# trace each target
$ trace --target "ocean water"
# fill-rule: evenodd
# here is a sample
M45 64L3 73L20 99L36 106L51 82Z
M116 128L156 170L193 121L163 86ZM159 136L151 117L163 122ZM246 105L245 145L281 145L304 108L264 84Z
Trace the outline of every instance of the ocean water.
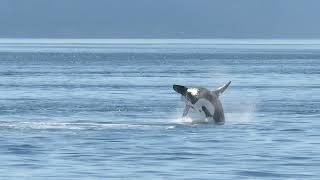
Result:
M59 40L1 39L0 47L0 179L171 179L320 179L320 41L302 40L113 40ZM212 90L230 80L233 82L221 97L226 117L226 125L202 124L194 123L192 118L182 119L183 103L172 88L173 84L204 86Z

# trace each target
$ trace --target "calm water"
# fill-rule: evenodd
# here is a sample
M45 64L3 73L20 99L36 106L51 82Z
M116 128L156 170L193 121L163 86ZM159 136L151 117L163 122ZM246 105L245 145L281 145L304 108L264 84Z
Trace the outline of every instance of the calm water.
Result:
M320 42L314 41L284 41L180 40L86 40L44 40L40 41L26 40L0 40L0 179L150 179L320 179ZM180 118L183 110L183 104L178 96L172 89L172 84L198 85L213 89L231 79L232 84L221 98L226 112L226 124L222 126L199 124L193 124Z

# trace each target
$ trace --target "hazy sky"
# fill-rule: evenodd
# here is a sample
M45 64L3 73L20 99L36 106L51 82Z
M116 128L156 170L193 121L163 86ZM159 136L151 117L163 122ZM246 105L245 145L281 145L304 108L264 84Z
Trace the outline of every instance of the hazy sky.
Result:
M320 38L320 0L315 0L197 0L0 0L0 38Z

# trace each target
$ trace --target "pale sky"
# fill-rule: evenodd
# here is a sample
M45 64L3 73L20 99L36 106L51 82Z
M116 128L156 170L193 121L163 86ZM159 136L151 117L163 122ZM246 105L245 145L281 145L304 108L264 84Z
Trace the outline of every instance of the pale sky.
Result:
M196 0L0 0L0 38L280 38L320 38L320 0L314 0Z

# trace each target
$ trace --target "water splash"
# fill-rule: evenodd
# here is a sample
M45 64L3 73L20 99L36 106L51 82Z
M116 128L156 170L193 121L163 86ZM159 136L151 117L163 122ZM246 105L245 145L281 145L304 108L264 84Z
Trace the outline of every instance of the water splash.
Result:
M232 96L230 101L223 102L225 113L226 124L244 124L251 123L255 120L256 114L257 109L258 99L253 98L241 99L237 99L237 101L233 101ZM190 111L187 117L181 117L181 113L178 109L175 117L173 119L173 123L190 125L199 124L212 124L213 122L207 119L206 118L203 114L200 114L196 112Z
M244 103L242 103L238 105L234 105L235 107L228 109L228 113L225 113L227 123L238 124L244 124L251 123L255 120L257 108L257 100L253 101L254 100L248 100Z
M175 119L173 122L178 124L191 125L204 124L206 124L213 123L209 121L209 120L205 118L199 119L200 118L195 118L188 116L190 117L183 117Z

